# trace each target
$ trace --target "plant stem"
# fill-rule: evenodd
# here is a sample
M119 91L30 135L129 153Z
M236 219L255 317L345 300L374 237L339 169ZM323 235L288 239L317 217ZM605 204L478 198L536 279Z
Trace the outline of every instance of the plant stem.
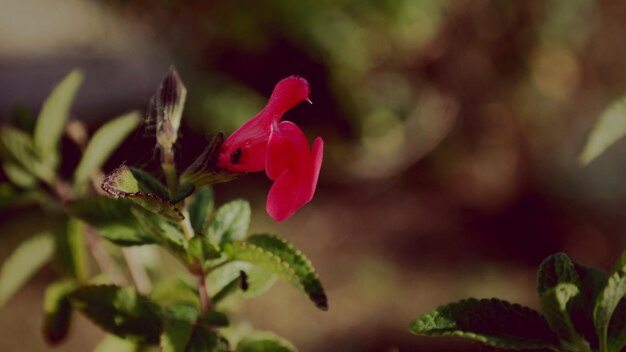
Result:
M186 208L183 208L182 212L184 217L184 219L179 222L179 225L187 241L192 240L190 239L194 237L194 231L190 221L188 212Z
M198 276L199 281L198 288L198 292L200 300L202 312L205 313L209 312L211 309L211 303L207 293L206 286L206 282L205 275L206 274L202 273Z

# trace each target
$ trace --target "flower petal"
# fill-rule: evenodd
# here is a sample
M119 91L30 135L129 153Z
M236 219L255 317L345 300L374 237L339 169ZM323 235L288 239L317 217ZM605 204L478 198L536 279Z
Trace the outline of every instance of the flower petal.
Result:
M277 221L282 221L288 218L312 199L315 192L323 156L323 140L318 136L313 145L313 149L309 151L308 142L303 133L294 123L284 122L278 125L278 129L272 132L268 146L268 155L266 165L266 171L269 177L275 181L270 190L266 204L266 210L271 217Z

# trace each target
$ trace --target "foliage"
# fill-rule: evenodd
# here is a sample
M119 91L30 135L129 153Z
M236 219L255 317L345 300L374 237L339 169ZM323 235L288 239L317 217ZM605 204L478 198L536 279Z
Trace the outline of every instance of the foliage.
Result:
M411 333L424 336L457 336L476 340L488 345L511 350L546 349L557 351L585 351L618 352L626 345L626 330L625 317L626 301L624 297L626 290L626 251L609 274L600 269L587 267L573 261L563 253L554 254L544 260L539 269L537 276L537 287L543 313L522 306L497 299L466 299L459 302L442 306L417 318L410 326Z
M262 293L273 283L276 276L284 279L308 295L319 308L327 310L327 298L317 275L308 259L283 238L267 235L249 235L251 210L248 202L240 198L216 207L212 185L234 179L237 175L218 168L214 163L224 136L218 132L194 162L178 176L174 147L183 114L186 90L175 70L171 68L152 99L145 123L147 131L154 130L155 150L160 153L161 173L154 174L134 166L122 165L105 176L101 184L104 196L96 189L104 163L118 146L137 128L141 121L138 112L131 112L105 123L82 148L83 155L70 180L64 180L58 173L60 158L59 145L74 97L83 79L81 71L72 71L54 90L44 104L33 134L8 126L0 127L0 152L3 169L15 187L8 185L7 199L28 192L34 193L49 217L50 230L24 241L3 264L0 274L0 305L5 303L43 266L52 261L60 277L45 289L43 335L49 344L60 344L70 332L73 311L80 312L108 333L96 350L141 350L146 346L159 345L163 351L231 351L233 345L239 351L295 351L291 343L270 333L253 333L237 341L228 341L219 329L229 326L228 316L217 309L229 297L236 293L249 297ZM129 247L149 250L160 246L180 263L183 270L173 282L141 261ZM209 298L208 284L216 294Z

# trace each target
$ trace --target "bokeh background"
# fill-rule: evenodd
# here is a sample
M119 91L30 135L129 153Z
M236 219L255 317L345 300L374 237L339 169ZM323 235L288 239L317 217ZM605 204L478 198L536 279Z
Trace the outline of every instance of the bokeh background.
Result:
M626 2L603 0L389 0L251 1L237 0L114 0L0 0L0 119L28 125L54 84L75 67L83 68L87 78L72 109L72 117L87 124L92 131L107 120L132 109L144 109L170 64L176 67L189 91L178 154L180 165L188 163L202 150L209 134L219 129L229 133L261 109L277 80L295 73L311 82L313 105L301 104L284 117L299 124L310 139L322 135L327 150L315 200L284 223L275 223L264 213L264 199L271 183L260 173L215 188L220 203L236 197L250 198L253 209L252 231L280 233L296 244L314 263L329 295L330 311L321 313L293 287L280 283L263 296L240 302L234 321L275 332L291 340L302 351L492 351L476 343L450 339L419 338L408 334L408 323L436 306L466 297L496 297L538 308L534 274L543 257L562 250L578 261L607 269L624 247L626 193L625 142L620 142L584 169L576 162L587 135L604 108L626 93ZM43 287L54 278L54 270L46 269L0 312L0 351L49 351L40 335ZM37 207L1 208L0 259L4 259L20 239L45 225L45 214ZM143 166L154 158L151 142L138 129L106 165L108 171L123 162ZM56 350L90 351L104 334L85 319L78 318L67 342ZM78 161L79 152L65 141L63 167L69 174Z

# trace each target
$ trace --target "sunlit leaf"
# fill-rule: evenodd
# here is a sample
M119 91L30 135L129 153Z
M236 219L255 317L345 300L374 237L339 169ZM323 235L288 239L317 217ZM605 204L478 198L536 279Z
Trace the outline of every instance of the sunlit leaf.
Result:
M75 281L66 279L51 283L46 289L44 297L44 314L45 314L43 331L46 341L50 344L56 344L64 340L70 328L72 315L72 308L69 301L68 296L77 286Z
M246 335L237 345L235 352L296 352L297 350L293 344L285 339L270 332L262 331L255 331Z
M69 117L71 105L79 88L83 81L83 75L81 71L77 70L73 70L55 87L44 103L38 117L34 132L34 144L42 154L46 164L51 165L54 169L58 160L58 144L63 132L66 121Z
M165 199L153 194L140 192L140 187L138 182L133 175L132 171L126 165L122 165L106 176L102 184L102 189L113 197L129 199L144 208L152 212L163 216L173 221L182 221L184 217L181 212L171 200Z
M224 244L224 251L230 259L246 261L271 271L307 294L317 307L323 310L328 310L327 298L320 281L312 266L310 261L299 251L290 244L284 240L275 236L267 235L254 235L249 237L246 241L237 241Z
M547 323L539 313L529 308L496 299L476 299L470 298L459 302L441 306L432 311L421 316L411 324L410 329L413 334L424 336L454 336L476 340L488 345L508 350L545 349L560 351L558 338L550 329Z
M588 138L584 148L579 157L579 162L585 166L592 161L626 134L626 98L622 98L608 106L601 115L592 130Z
M626 293L626 251L618 260L614 266L613 270L610 274L606 285L599 295L597 299L593 314L595 327L598 335L600 348L607 346L607 334L610 321L616 308Z
M14 184L24 189L31 189L37 184L37 180L34 176L21 166L13 162L8 161L1 164L5 174L10 181Z
M568 304L572 304L573 297L579 296L580 292L577 286L569 283L561 283L546 291L541 297L542 312L548 323L554 332L559 336L563 343L573 346L584 346L583 340L579 335L570 317L568 309Z
M20 130L8 126L4 126L0 128L0 154L5 161L9 161L14 163L38 178L46 182L51 183L54 178L54 170L50 165L43 162L41 154L35 147L30 136Z
M50 234L44 233L35 236L21 243L4 262L0 271L0 306L4 305L27 281L33 275L51 259L54 252L54 239Z
M277 276L274 272L248 262L240 261L233 261L219 267L211 272L207 279L207 285L214 290L214 296L235 280L240 280L242 271L246 274L247 289L243 290L239 289L228 293L234 293L238 296L246 298L252 298L263 294L273 286L277 280Z
M142 119L139 112L133 111L112 120L106 123L96 131L89 142L79 163L74 173L74 182L79 183L86 182L93 173L100 168L113 152L123 141L140 123Z
M70 295L70 300L73 306L81 311L92 321L108 332L129 340L139 343L158 343L163 324L161 309L146 297L141 295L131 288L108 285L100 286L87 286L79 288Z
M227 242L237 240L242 240L246 237L250 221L251 212L249 203L241 198L227 203L218 208L214 217L207 229L207 237L215 244L220 246Z
M237 277L236 277L213 296L211 300L215 305L219 304L223 299L227 297L231 294L235 292L241 291L245 292L248 288L248 279L247 274L242 269Z

